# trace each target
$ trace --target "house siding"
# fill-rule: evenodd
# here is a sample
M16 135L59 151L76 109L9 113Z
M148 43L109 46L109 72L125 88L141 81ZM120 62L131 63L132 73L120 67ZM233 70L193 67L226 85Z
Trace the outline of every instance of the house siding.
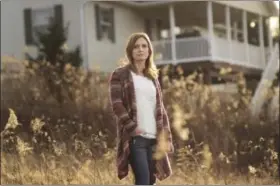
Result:
M63 15L64 25L70 22L67 45L69 49L73 49L77 46L81 46L82 52L82 56L84 60L84 66L91 68L98 67L105 71L110 71L116 67L119 59L125 55L125 47L128 36L135 32L145 31L145 23L144 18L136 13L135 9L122 3L81 0L6 0L2 2L1 17L4 17L1 21L1 44L2 48L0 56L7 55L13 56L19 59L24 59L24 51L28 50L28 51L32 56L36 56L36 48L33 46L26 47L25 38L24 15L23 13L25 8L30 8L34 9L38 8L51 7L60 3L63 7ZM96 24L94 4L96 3L107 7L114 8L115 41L113 43L109 40L98 40L96 36ZM269 8L263 3L267 2L255 1L253 4L252 1L217 1L217 3L227 4L232 7L243 9L251 12L255 12L264 15L271 15ZM83 15L84 19L82 24L81 15L82 5L84 8Z
M20 2L15 0L11 0L9 1L1 1L1 56L5 55L9 55L17 57L22 57L22 52L24 48L24 44L25 40L23 36L24 36L24 29L23 24L21 20L23 20L23 11L21 7L21 3L18 3ZM21 12L19 11L22 10Z
M144 31L144 21L141 17L136 15L134 11L129 7L117 3L97 2L88 2L85 0L47 0L7 0L2 2L2 6L1 17L3 17L1 24L1 44L2 48L1 52L1 56L6 55L13 56L19 59L24 59L24 51L28 51L33 57L37 55L37 51L35 47L31 45L26 45L25 40L25 30L23 12L25 8L29 8L33 9L40 8L52 7L57 4L61 4L63 7L63 15L64 25L70 22L67 45L69 49L74 49L77 45L81 46L85 66L92 68L98 66L105 71L110 71L117 66L117 61L124 56L125 46L129 35L134 32ZM94 8L94 3L98 3L103 6L114 7L115 31L116 39L115 43L111 43L111 41L101 40L97 40L96 35L96 24ZM84 2L87 2L84 6L84 22L85 30L82 29L81 16L81 8ZM12 30L14 34L10 34Z
M137 15L131 8L114 3L96 2L87 3L85 12L86 16L86 24L87 46L89 67L94 68L98 66L101 69L105 71L111 71L116 67L118 62L120 58L124 57L125 53L125 48L127 40L130 35L135 32L140 32L144 31L144 19ZM94 3L100 4L100 6L108 8L114 8L114 15L115 34L116 36L114 44L108 39L97 40L96 33L97 32L96 25Z
M55 5L61 4L63 7L63 13L64 27L69 21L69 29L67 45L68 45L69 49L74 49L77 45L81 45L81 33L80 14L81 6L86 0L37 0L6 0L1 2L1 18L1 45L2 47L1 52L1 56L6 55L14 56L19 59L24 59L24 51L28 51L32 56L36 56L37 52L35 47L31 45L26 46L25 41L25 30L23 13L24 9L29 8L33 9L51 7Z

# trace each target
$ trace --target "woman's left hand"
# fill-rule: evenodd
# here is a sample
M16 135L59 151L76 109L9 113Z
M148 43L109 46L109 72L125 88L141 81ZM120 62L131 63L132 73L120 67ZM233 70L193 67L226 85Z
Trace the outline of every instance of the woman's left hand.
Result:
M174 153L174 145L171 143L169 143L169 146L168 153Z

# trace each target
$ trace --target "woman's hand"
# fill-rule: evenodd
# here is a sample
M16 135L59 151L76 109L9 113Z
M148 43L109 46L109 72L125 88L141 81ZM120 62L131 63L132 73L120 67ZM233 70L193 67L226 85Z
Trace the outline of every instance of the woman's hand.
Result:
M142 130L137 127L136 128L132 133L132 136L137 136L142 134L144 132Z
M169 143L168 153L174 153L174 145L171 143Z

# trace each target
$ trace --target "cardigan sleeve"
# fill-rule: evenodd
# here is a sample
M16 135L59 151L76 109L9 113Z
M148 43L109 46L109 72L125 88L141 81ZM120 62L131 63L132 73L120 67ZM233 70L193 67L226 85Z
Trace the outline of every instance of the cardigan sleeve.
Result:
M164 129L167 133L167 139L170 145L170 151L173 152L174 152L174 148L172 140L172 135L170 127L169 120L165 107L163 105L163 127Z
M123 91L122 93L123 90L121 82L119 75L119 73L115 70L111 75L109 81L109 86L110 102L113 112L118 119L120 123L130 135L134 135L133 134L135 131L137 126L136 122L131 119L125 107L124 106L122 97Z
M167 139L170 145L170 151L173 152L174 152L174 148L172 140L172 135L170 125L169 118L163 102L163 97L161 87L159 83L159 82L157 83L159 87L159 91L161 102L161 104L163 108L162 111L163 109L163 128L164 130L167 134Z

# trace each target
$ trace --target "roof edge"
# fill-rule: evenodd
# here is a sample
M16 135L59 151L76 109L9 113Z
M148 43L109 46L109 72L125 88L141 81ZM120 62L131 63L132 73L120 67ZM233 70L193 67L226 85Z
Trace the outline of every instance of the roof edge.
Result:
M169 1L152 1L141 3L134 2L128 1L119 1L120 3L133 7L146 7L151 6L164 5L173 3L175 2Z
M272 10L272 14L275 16L279 16L279 10L276 5L274 1L266 1L267 4L270 10L271 9Z

